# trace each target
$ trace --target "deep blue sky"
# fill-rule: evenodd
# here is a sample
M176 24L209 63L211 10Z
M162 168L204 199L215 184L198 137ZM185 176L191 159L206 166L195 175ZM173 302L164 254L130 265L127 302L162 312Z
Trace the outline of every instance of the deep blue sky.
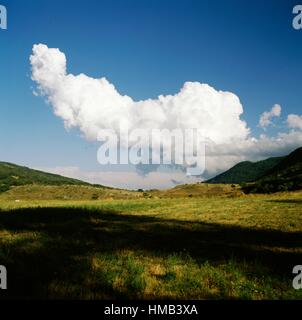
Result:
M32 166L78 166L89 168L96 167L96 145L84 141L76 131L67 134L60 119L56 118L43 99L32 94L33 83L30 79L29 57L34 43L44 43L51 47L57 47L67 55L69 72L77 74L81 72L94 77L104 76L114 83L119 91L136 99L152 98L162 94L177 93L185 81L196 81L208 83L217 89L231 91L239 96L244 107L243 118L256 136L261 132L257 126L259 115L276 103L281 104L284 113L301 113L302 92L301 88L302 68L302 31L292 29L292 9L296 2L285 0L238 1L144 0L77 1L49 0L0 0L0 4L5 5L8 11L8 31L0 30L0 104L1 108L0 125L0 159Z

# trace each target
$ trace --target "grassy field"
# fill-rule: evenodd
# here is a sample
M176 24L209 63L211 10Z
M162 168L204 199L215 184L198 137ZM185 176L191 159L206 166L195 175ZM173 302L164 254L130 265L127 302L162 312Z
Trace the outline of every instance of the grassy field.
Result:
M130 199L151 198L155 199L166 198L207 197L237 197L243 194L239 186L218 184L203 184L191 184L178 186L174 188L165 190L159 190L143 191L139 192L120 189L106 188L96 188L92 186L87 186L65 185L61 186L43 185L34 184L14 187L0 195L0 201L3 200L82 200L121 199Z
M193 192L197 187L184 186L183 195L177 187L174 191L133 193L134 198L91 200L74 201L68 200L16 200L11 194L0 197L0 264L5 265L8 271L8 291L0 291L0 298L39 298L96 299L123 298L160 299L302 299L302 291L292 289L292 267L302 263L302 192L255 196L246 196L239 194L236 188L229 186L227 196L213 195L209 197L199 197Z

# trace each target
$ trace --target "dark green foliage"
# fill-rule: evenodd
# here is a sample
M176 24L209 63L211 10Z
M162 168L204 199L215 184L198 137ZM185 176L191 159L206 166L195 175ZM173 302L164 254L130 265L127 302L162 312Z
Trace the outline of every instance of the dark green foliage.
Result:
M242 188L245 193L271 193L283 191L291 191L298 190L302 189L302 148L298 148L282 160L278 165L273 168L264 176L260 179L253 183L246 185Z
M257 180L268 172L274 167L280 163L285 157L275 157L273 158L269 158L265 160L254 162L247 161L241 162L225 172L207 181L207 183L220 184L239 184L245 182L251 182Z
M293 191L302 189L302 147L300 147L287 156L283 157L270 158L265 160L253 163L248 161L239 163L227 171L207 181L207 183L220 183L224 184L233 183L239 183L244 193L270 193L286 191Z
M58 175L48 173L31 169L13 164L4 162L0 162L0 192L4 192L10 189L11 187L31 184L52 185L89 185L89 184L79 180L68 178Z

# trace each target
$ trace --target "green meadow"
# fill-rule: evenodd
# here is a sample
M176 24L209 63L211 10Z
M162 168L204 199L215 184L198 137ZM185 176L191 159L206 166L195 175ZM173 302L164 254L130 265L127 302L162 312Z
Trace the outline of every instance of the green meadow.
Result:
M96 191L86 194L83 200L67 200L65 194L56 199L43 200L39 190L31 189L32 199L17 199L18 189L0 195L0 264L6 265L8 273L8 291L0 290L0 298L95 299L287 299L302 299L302 290L294 290L292 286L293 275L292 270L295 265L302 264L302 192L281 193L270 195L242 195L234 185L212 190L211 186L179 186L171 191L124 192L122 197L117 190L103 196ZM27 194L23 188L19 194ZM72 193L69 188L67 195Z

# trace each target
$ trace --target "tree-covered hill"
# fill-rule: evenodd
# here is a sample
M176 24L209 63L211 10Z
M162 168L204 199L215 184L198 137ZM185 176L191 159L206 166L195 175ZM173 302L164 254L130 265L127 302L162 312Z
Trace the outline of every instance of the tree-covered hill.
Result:
M228 170L207 181L207 183L222 184L239 184L245 182L252 182L257 180L263 176L282 161L285 158L281 157L268 158L268 159L256 162L245 161L237 164Z
M302 147L292 152L262 177L255 182L254 183L243 186L243 190L247 193L269 193L281 191L292 191L302 189Z
M10 163L4 162L0 162L0 192L4 192L14 186L28 185L30 184L53 185L89 185L89 183L74 179L64 177L59 175L53 174L31 169L26 167L20 166Z

